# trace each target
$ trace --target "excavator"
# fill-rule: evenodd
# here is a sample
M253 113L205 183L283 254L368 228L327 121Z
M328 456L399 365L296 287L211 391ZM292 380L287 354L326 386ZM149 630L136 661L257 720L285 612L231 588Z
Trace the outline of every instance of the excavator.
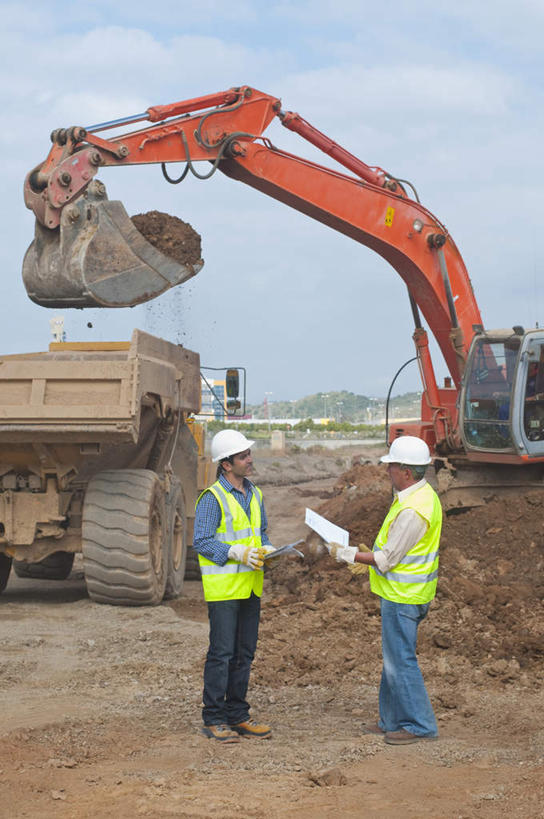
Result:
M24 186L25 204L36 216L35 237L23 261L23 279L30 299L46 307L128 307L153 298L198 272L163 255L138 233L121 203L108 200L104 185L95 178L100 168L157 163L168 182L178 184L190 173L207 180L216 170L272 197L372 249L390 263L405 282L415 326L413 337L423 386L420 422L390 425L389 440L406 433L421 436L434 451L439 487L449 508L473 506L498 490L542 486L544 455L544 331L515 325L498 331L485 328L464 261L446 226L421 204L414 185L376 166L369 166L295 113L283 110L281 100L246 85L188 100L151 107L141 113L88 127L59 128L51 134L52 147L46 159L27 175ZM332 169L278 148L263 134L274 119L331 157L342 169ZM450 375L438 385L422 316L439 345ZM177 179L169 175L168 163L185 163ZM199 161L212 165L204 174L195 169ZM116 134L106 139L102 133L111 130Z

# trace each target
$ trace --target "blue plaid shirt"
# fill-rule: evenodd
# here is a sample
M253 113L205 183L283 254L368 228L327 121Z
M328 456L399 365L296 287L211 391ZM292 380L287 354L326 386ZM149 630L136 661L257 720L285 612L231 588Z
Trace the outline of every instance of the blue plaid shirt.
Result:
M222 511L219 503L214 495L206 490L198 502L195 516L193 545L196 551L204 557L221 566L227 562L230 545L216 539L216 532L221 520ZM254 489L253 485L248 479L244 477L245 494L233 486L222 473L219 478L219 482L226 492L230 492L250 518L250 505ZM261 540L263 545L272 545L266 533L267 527L267 519L264 502L261 502Z

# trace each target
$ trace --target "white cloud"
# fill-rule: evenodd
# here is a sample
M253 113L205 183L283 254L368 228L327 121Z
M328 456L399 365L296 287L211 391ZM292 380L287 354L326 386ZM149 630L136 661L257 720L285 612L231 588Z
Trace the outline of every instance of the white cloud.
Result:
M109 23L146 28L160 28L167 34L176 28L197 24L220 28L225 21L253 23L260 16L259 3L254 0L236 0L226 3L221 0L200 0L196 3L185 0L155 0L151 3L146 0L119 0L115 3L105 0L97 0L68 4L63 0L50 0L46 4L40 0L2 3L3 26L19 30L31 30L44 34L52 30L65 29L87 29L102 26Z
M2 29L5 35L22 34L45 37L55 26L50 10L50 6L40 2L3 2L1 7L2 21Z
M291 80L289 92L293 97L303 98L315 111L330 119L366 120L365 111L375 116L390 115L393 127L395 114L415 118L432 111L433 118L441 118L445 114L476 117L501 116L508 111L510 102L516 94L521 92L515 81L505 73L470 63L451 67L399 63L389 60L387 65L379 65L369 68L359 65L343 65L306 72L298 72Z
M542 107L539 73L528 67L517 35L521 19L533 44L541 34L542 10L539 3L522 2L514 8L502 3L434 3L424 0L403 4L315 0L311 4L223 3L136 2L67 4L54 1L4 4L0 51L4 126L1 136L4 188L1 214L5 240L0 245L4 318L0 335L0 349L11 351L42 348L47 341L49 312L29 303L20 280L21 259L32 236L33 217L23 206L21 190L25 173L48 153L51 128L119 118L161 104L246 83L282 97L284 108L294 110L369 164L377 164L414 181L426 205L448 224L466 260L487 324L534 322L542 262L536 242L542 215L540 190ZM155 166L101 172L111 198L122 198L130 213L157 208L180 216L202 233L206 266L190 284L134 311L67 311L66 322L71 338L127 338L134 326L142 326L198 349L207 364L246 363L250 371L250 394L257 400L266 389L293 397L320 389L345 388L383 395L390 377L411 352L411 320L405 288L399 276L371 251L255 191L217 174L210 181L168 186ZM279 146L326 165L331 161L276 122L266 133ZM381 317L387 309L387 331Z
M462 49L475 36L481 46L522 51L541 49L541 35L544 22L544 8L541 0L518 0L514 6L510 0L456 0L455 4L447 0L391 0L377 5L375 0L298 0L295 4L287 0L273 5L273 14L314 31L329 26L333 32L333 39L341 29L349 29L352 40L364 34L371 49L373 39L376 47L389 57L400 51L417 54L421 46L448 51Z
M516 48L527 53L536 48L541 55L542 30L544 26L544 7L541 0L517 0L514 6L510 0L485 0L475 3L471 0L458 0L454 3L447 3L447 15L459 21L469 30L473 30L486 42L500 49ZM430 11L436 5L430 0L425 0Z

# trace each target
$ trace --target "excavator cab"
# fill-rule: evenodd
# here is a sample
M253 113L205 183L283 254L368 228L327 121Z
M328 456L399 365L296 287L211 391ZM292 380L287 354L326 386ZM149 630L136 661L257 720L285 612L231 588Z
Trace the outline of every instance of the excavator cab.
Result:
M478 333L474 338L470 349L461 392L460 421L461 436L468 455L472 452L510 454L524 461L544 457L544 331L538 329L525 331L520 326L509 330Z

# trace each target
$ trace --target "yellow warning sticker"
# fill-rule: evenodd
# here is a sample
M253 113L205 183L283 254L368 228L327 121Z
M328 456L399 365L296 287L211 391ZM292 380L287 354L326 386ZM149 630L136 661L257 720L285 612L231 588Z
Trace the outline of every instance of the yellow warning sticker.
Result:
M388 207L386 211L385 220L385 225L389 227L392 226L395 210L393 207Z

